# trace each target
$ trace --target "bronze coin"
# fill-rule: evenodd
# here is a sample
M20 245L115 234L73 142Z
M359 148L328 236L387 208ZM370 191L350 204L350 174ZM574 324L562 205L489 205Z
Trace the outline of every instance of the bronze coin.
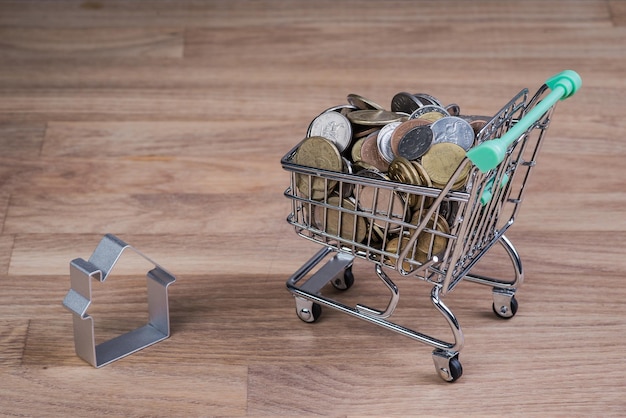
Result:
M356 215L356 206L353 200L345 198L341 198L335 195L328 198L327 202L330 208L319 205L315 206L313 215L313 222L320 230L330 235L342 238L342 239L359 243L365 239L367 232L367 223L364 217Z
M361 146L361 161L374 167L380 171L386 172L389 164L384 159L380 154L377 143L377 132L375 132L366 137Z

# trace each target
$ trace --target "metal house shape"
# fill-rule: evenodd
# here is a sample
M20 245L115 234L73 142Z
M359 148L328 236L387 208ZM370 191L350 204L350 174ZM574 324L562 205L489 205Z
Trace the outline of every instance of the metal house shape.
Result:
M63 301L63 306L72 312L73 318L74 339L76 354L94 367L98 368L170 337L168 294L167 287L175 281L175 277L137 250L112 234L107 234L102 239L87 262L80 258L70 261L70 271L71 287ZM136 329L96 345L93 318L86 313L91 303L91 278L104 282L126 248L131 249L152 264L154 268L147 272L148 323Z

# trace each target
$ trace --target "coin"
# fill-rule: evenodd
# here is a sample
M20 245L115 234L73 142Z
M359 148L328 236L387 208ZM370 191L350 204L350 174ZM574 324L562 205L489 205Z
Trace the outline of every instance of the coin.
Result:
M453 103L446 106L445 107L446 111L452 116L459 116L460 114L460 106L457 104Z
M383 219L372 218L370 222L383 230L392 233L397 231L402 227L398 222L403 222L405 218L405 203L400 194L390 189L361 184L355 187L354 195L358 200L358 207L362 211ZM362 171L356 174L362 177L384 180L389 180L389 178L380 172L372 171Z
M443 105L438 99L431 95L424 93L414 93L414 96L419 100L424 103L425 107L427 105L434 105L439 107L443 107Z
M368 109L366 110L357 110L352 112L347 115L348 119L353 123L357 125L376 126L382 126L393 122L400 121L404 116L397 113L384 110L378 110Z
M372 109L377 110L383 110L384 108L376 103L368 99L356 94L348 94L347 99L348 103L360 110Z
M359 139L367 136L373 132L380 130L380 126L375 126L371 127L365 127L365 129L353 129L353 139Z
M342 172L343 164L342 158L336 146L330 141L323 137L315 136L304 139L295 154L294 158L294 162L299 165L333 171ZM315 199L323 198L327 191L336 185L336 181L329 180L327 184L324 178L303 174L296 174L297 187L304 196Z
M475 119L469 122L469 123L472 128L474 132L475 137L477 137L481 130L485 127L488 122L487 120L477 119Z
M442 188L450 179L458 167L465 157L465 150L458 145L448 142L441 142L443 143L433 144L429 150L422 156L421 163L428 174L434 186ZM470 165L468 164L457 180L466 179L470 169Z
M339 181L338 191L340 195L346 198L351 196L354 189L354 183L347 181ZM343 166L343 172L349 175L353 175L353 166L351 162L346 158L342 156Z
M410 115L409 119L424 119L433 122L446 116L451 116L443 107L435 105L428 105L420 108L415 111Z
M404 235L390 239L385 247L385 251L392 254L399 256L401 252L405 249L409 242L410 237ZM402 266L403 270L409 271L413 270L411 264L407 261L403 261ZM395 267L395 263L394 260L387 256L384 259L387 263ZM412 258L411 251L409 251L406 258L411 259Z
M351 141L352 137L352 130L350 122L345 116L338 112L332 111L327 111L317 116L311 123L308 129L307 136L320 136L325 138L334 143L340 152L342 152L347 148ZM353 111L348 114L354 113Z
M450 228L446 220L443 216L433 214L433 215L426 225L426 228L419 233L417 240L417 247L423 254L441 255L446 248L448 243L449 238L441 235L442 234L450 235ZM415 212L411 219L411 223L416 226L423 222L422 216L422 212ZM435 232L426 231L426 229L434 230Z
M378 134L375 132L366 137L361 146L361 163L365 163L370 165L374 167L378 170L383 172L387 170L389 163L383 159L378 149L377 142L377 138Z
M396 156L400 155L398 147L401 140L404 135L410 130L417 126L421 126L430 124L430 122L424 120L418 119L411 119L401 123L401 124L395 127L392 133L391 138L391 147L392 153Z
M314 225L320 230L330 235L359 243L365 239L367 232L367 224L365 219L361 216L356 215L356 206L353 200L334 195L328 198L327 203L330 207L320 205L316 205L314 209L313 218Z
M404 122L397 121L384 125L380 130L377 137L377 144L380 154L387 163L391 162L395 156L391 144L391 138L394 131L397 127Z
M416 169L411 162L407 159L403 157L396 157L389 166L388 173L390 179L403 183L411 185L418 185L420 182L419 174Z
M433 139L433 132L429 126L416 126L405 133L398 142L398 155L406 158L410 160L414 160L425 154L431 146Z
M469 123L463 119L455 116L447 116L449 117L444 117L434 122L431 127L434 136L433 143L438 143L447 142L456 144L463 148L466 151L470 149L474 142L474 131Z
M419 162L415 161L411 161L412 164L415 168L418 173L420 180L420 185L428 187L432 187L432 183L430 178L428 174L424 168Z
M390 163L388 174L391 180L411 185L421 185L421 180L418 172L412 162L403 157L397 157ZM413 194L408 194L408 203L410 207L414 207L418 202L420 196Z
M353 163L353 171L356 173L363 170L370 170L380 172L380 170L375 167L374 166L363 161L361 161Z
M418 174L420 181L419 186L432 187L433 185L431 180L428 174L424 168L419 162L415 161L410 161L415 168ZM415 202L412 206L413 209L430 207L434 201L433 197L420 196Z
M392 98L391 105L391 110L394 112L401 112L409 114L409 115L419 108L426 105L412 94L405 92L399 92ZM431 102L426 104L432 104Z
M361 161L362 160L361 155L361 149L362 145L366 138L365 137L363 138L359 138L353 145L350 152L352 160L353 163L357 163Z
M327 109L320 113L321 114L331 112L338 112L344 115L349 112L351 111L358 110L355 106L347 104L342 104L340 105L334 106Z

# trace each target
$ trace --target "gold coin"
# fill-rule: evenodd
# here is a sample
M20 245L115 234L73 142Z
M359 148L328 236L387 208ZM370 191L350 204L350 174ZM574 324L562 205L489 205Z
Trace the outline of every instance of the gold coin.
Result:
M315 206L313 216L313 221L317 228L333 236L340 237L346 240L360 243L365 239L367 232L367 224L365 218L355 215L356 206L352 199L342 198L335 195L327 199L327 204L336 208L330 208L320 205Z
M305 139L300 145L294 157L294 162L299 165L333 171L341 172L344 164L341 156L336 146L330 141L322 137L314 136ZM316 199L320 199L336 185L336 181L331 180L326 183L325 178L303 174L296 174L297 189L306 197Z
M448 238L437 233L429 232L422 230L417 239L417 247L423 254L442 255L448 244ZM440 233L450 235L450 228L445 218L440 215L431 217L427 224L426 228L437 231ZM411 224L418 225L425 220L423 218L420 211L414 213L411 219ZM431 240L432 242L432 251L428 251L431 249ZM436 223L434 222L436 218Z
M376 110L383 110L383 107L372 101L362 96L355 94L348 94L347 99L348 103L353 106L361 110L373 109Z
M434 122L446 116L442 114L437 112L427 112L417 117L417 119L425 120L429 122Z
M361 153L361 149L362 145L366 138L364 137L365 138L361 138L354 143L351 149L351 156L353 163L357 163L361 161L362 160Z
M347 115L348 119L353 123L357 125L378 126L386 125L386 124L402 120L405 116L398 113L382 110L367 109L365 110L358 110L351 112Z
M428 187L432 187L432 182L428 174L424 168L419 162L415 161L411 161L412 164L415 168L418 173L420 180L420 185Z
M354 163L353 164L353 171L358 174L358 172L365 170L379 172L379 170L375 167L374 166L363 161L359 161Z
M391 163L389 167L388 174L391 180L392 180L411 185L421 185L421 180L418 172L412 162L403 157L396 157ZM408 194L408 203L411 208L420 203L419 202L420 196L413 194Z
M410 161L415 168L418 173L420 181L419 184L421 186L430 187L434 187L431 180L423 166L417 161ZM434 202L434 198L432 197L419 196L419 198L415 200L415 204L411 206L414 209L420 208L422 205L422 200L424 200L423 207L425 208L429 207Z
M421 163L431 179L433 185L440 187L448 182L458 167L465 157L465 151L461 146L448 142L443 142L432 145L428 151L421 157ZM467 178L471 166L468 164L455 183L459 182Z
M385 251L399 256L401 252L405 249L411 237L406 236L398 237L395 237L388 241L387 245L385 247ZM412 265L407 261L403 261L402 268L406 271L412 271ZM385 261L389 264L395 266L395 262L390 257L386 256ZM407 255L407 259L411 259L412 256L410 250Z

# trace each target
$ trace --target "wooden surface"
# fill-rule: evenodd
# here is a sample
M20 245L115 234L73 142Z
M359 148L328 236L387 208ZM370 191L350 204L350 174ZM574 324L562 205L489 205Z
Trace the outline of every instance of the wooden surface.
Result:
M626 261L626 179L626 1L572 1L238 1L15 1L0 1L0 412L4 415L59 416L275 416L280 415L607 416L625 413ZM298 319L284 281L320 248L298 237L285 221L290 205L282 195L288 180L278 161L304 135L311 118L355 92L385 105L398 91L427 92L472 114L492 114L523 86L535 91L547 77L568 67L582 74L583 89L558 106L520 215L509 234L521 254L527 279L517 295L521 309L511 321L498 320L491 312L491 290L465 282L446 299L466 333L461 358L465 373L451 385L436 377L429 347L327 308L318 324L305 324ZM69 288L69 260L88 258L105 232L119 236L176 275L178 281L170 287L171 338L101 369L94 369L74 354L71 314L60 304ZM117 276L95 286L92 310L101 340L145 322L145 292L131 270L120 266ZM398 279L401 295L396 320L446 338L448 329L428 302L429 286L420 280ZM343 296L351 304L362 300L384 303L388 293L375 278L371 264L356 264L357 284ZM483 268L498 271L506 267L496 255Z

